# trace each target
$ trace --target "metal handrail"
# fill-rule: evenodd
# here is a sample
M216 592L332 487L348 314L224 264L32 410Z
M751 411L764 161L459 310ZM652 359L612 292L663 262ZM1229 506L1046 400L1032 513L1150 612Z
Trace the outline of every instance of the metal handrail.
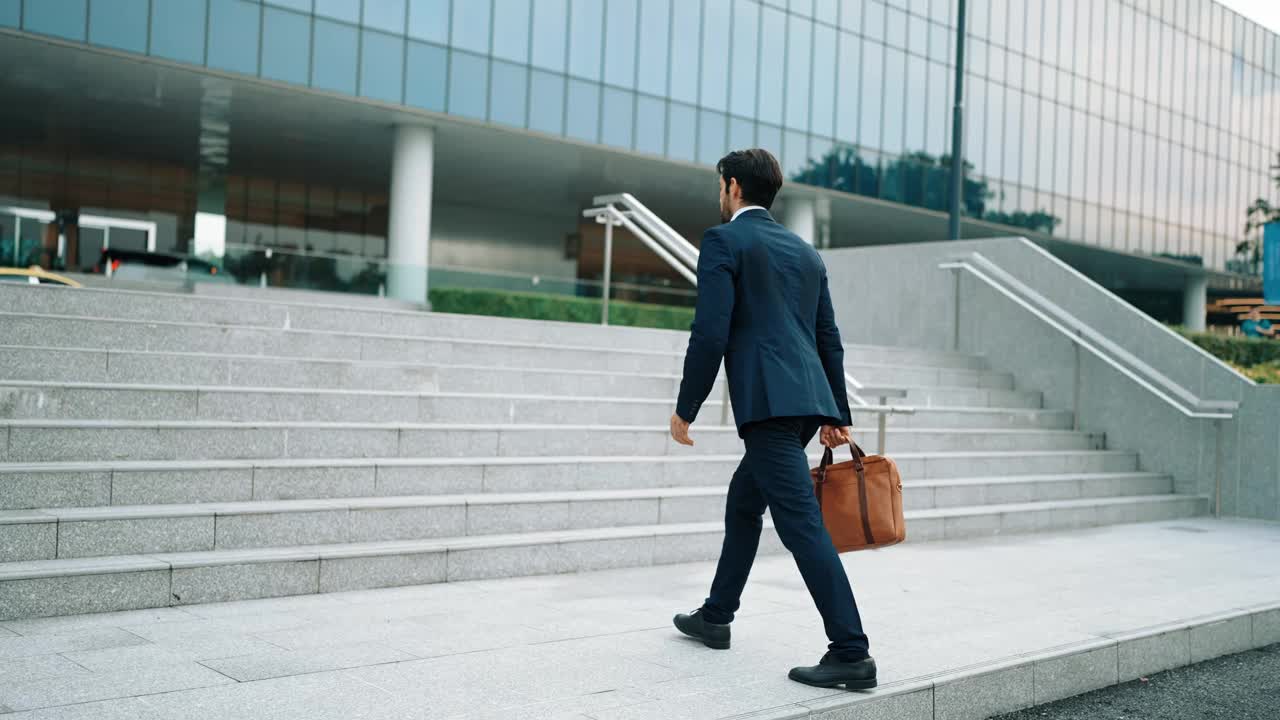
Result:
M605 257L602 324L607 324L608 316L613 238L612 231L614 226L623 226L696 288L697 284L696 272L699 250L679 233L629 193L594 196L594 206L581 214L605 226ZM890 414L913 414L916 410L908 406L892 406L887 404L887 397L905 397L906 390L886 388L872 388L880 398L880 405L871 405L859 392L866 387L845 369L846 392L850 400L862 410L879 414L879 452L883 455L885 442L885 417ZM727 426L729 405L726 382L722 399L721 424Z
M1215 440L1214 483L1214 516L1222 516L1223 420L1232 420L1239 403L1232 401L1207 401L1203 400L1105 337L1067 311L1028 287L998 265L979 253L974 252L966 256L940 264L938 268L956 271L967 271L1068 338L1076 349L1073 418L1079 428L1079 399L1081 388L1080 348L1088 351L1188 418L1213 421ZM1015 294L1013 290L1018 290L1042 306L1043 310ZM1126 366L1121 360L1133 365L1136 371ZM1004 280L1003 286L992 274ZM957 303L957 334L959 308ZM984 265L986 271L974 265ZM1203 408L1218 410L1206 412Z

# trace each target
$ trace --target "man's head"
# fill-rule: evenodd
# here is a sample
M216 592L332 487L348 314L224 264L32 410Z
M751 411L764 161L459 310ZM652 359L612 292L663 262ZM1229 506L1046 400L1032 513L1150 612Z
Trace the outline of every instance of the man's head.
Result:
M745 206L758 205L768 209L782 185L783 179L781 169L775 157L766 150L757 148L731 152L717 163L720 187L719 201L722 221L728 222L737 210Z
M1246 318L1252 320L1262 320L1262 314L1260 308L1255 306L1248 311Z

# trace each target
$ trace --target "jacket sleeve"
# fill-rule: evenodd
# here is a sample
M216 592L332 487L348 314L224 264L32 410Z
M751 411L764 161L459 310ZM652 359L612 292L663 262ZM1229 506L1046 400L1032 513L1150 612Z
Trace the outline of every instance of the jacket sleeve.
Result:
M698 290L694 319L684 364L676 411L681 418L691 423L695 420L700 408L712 389L727 347L735 299L735 262L726 240L713 228L706 231L702 240L697 270Z
M844 351L841 336L835 321L833 307L830 296L827 276L824 269L822 279L816 321L816 336L818 352L843 422L844 426L852 425L845 380Z

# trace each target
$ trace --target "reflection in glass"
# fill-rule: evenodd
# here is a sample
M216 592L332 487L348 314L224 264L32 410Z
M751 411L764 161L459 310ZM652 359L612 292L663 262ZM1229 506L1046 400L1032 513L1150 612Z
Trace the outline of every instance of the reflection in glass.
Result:
M357 58L357 30L351 26L323 19L316 19L314 23L314 40L312 63L313 72L312 85L316 88L351 94L355 94Z
M809 126L809 85L812 73L812 42L813 22L791 14L788 18L788 40L785 126L792 128L807 130Z
M646 95L641 95L637 97L636 118L636 136L635 149L640 152L661 156L665 153L666 111L666 102Z
M758 120L779 125L783 122L784 82L784 63L765 60L785 57L786 35L780 30L786 26L786 14L771 8L762 8L761 20L762 28L772 29L760 32L760 53L761 59L759 66L760 79L758 93Z
M667 156L674 159L691 162L695 161L697 117L695 109L690 106L672 102L669 107L667 150Z
M633 133L632 129L634 113L634 96L632 92L605 87L603 97L601 139L604 144L627 149L631 149Z
M210 0L209 15L209 43L207 63L209 67L252 75L256 75L258 71L259 23L261 7L258 3L241 0Z
M605 32L606 44L604 78L606 83L627 88L635 88L637 22L639 9L638 0L612 0L607 7L606 19L607 27Z
M861 90L861 40L853 35L843 32L839 34L839 68L838 72L841 91L836 94L836 121L835 132L837 139L853 144L858 138L859 105L864 96Z
M730 94L729 107L732 113L745 117L755 117L756 107L757 65L759 61L757 50L758 46L759 6L749 3L736 4L731 16L732 32L732 71L729 75Z
M559 135L563 133L564 122L565 78L560 75L534 70L531 74L531 83L529 99L530 111L529 128L551 134Z
M667 91L669 30L670 24L670 0L640 0L640 10L639 37L643 39L639 44L638 75L638 87L641 91L655 95L664 96Z
M836 86L837 65L836 60L836 30L821 24L814 28L813 86L811 98L812 106L811 131L817 135L830 138L834 133L834 115L836 98L838 94ZM842 75L848 75L853 71L853 67L839 69Z
M790 177L803 170L808 163L807 135L801 132L789 130L784 134L784 143L779 160L783 167L784 176Z
M906 99L905 122L905 148L911 151L927 149L926 126L929 110L925 104L929 96L926 77L926 60L913 54L907 56L907 68L905 90ZM940 106L939 114L943 113Z
M151 54L191 64L204 64L206 0L170 0L162 3L153 3L151 13Z
M263 10L263 32L261 74L265 78L304 85L308 82L310 51L310 17L289 11L268 7Z
M443 45L447 43L449 36L449 0L409 0L408 32L410 36Z
M360 93L363 96L396 103L401 102L402 68L404 57L404 40L400 37L365 29L362 39Z
M698 50L701 34L701 4L693 2L674 2L672 10L671 47L670 52L673 71L671 77L670 97L675 100L691 103L698 102L698 84L699 76L697 71L699 59Z
M727 117L721 113L704 110L700 112L699 127L698 161L704 164L714 165L717 161L727 153L726 143L727 123Z
M859 132L859 144L863 146L878 149L882 148L882 140L881 133L883 104L874 100L884 97L884 46L866 40L863 48L861 68L862 72L860 97L868 99L861 106Z
M883 132L879 148L892 156L905 150L904 142L906 125L905 111L906 93L906 54L902 51L891 47L886 49L884 73Z
M486 58L469 53L454 50L450 54L448 113L479 119L485 119L487 114L488 78L488 62Z
M782 135L782 131L781 127L767 124L757 124L756 130L757 134L757 146L780 156L783 150Z
M599 136L600 100L600 88L598 84L570 78L568 85L568 93L566 135L589 142L595 142Z
M526 115L528 80L528 70L525 66L499 61L494 61L491 68L492 78L490 97L490 121L516 127L525 127Z
M603 23L603 3L593 2L579 2L571 4L570 29L569 71L572 75L599 81L601 73L601 63Z
M567 0L538 0L534 3L532 36L533 40L532 51L532 64L536 67L561 72L565 70L568 14Z
M729 66L729 33L732 27L730 4L730 0L705 0L704 9L705 24L703 30L701 42L701 103L703 107L723 111L727 109Z
M362 22L365 26L396 34L404 33L406 16L406 0L364 0Z
M92 43L139 53L146 53L148 0L118 0L110 3L95 2L90 5L89 32L89 41Z
M447 65L447 52L443 47L409 40L407 60L405 91L405 102L410 105L433 111L443 112L445 108Z

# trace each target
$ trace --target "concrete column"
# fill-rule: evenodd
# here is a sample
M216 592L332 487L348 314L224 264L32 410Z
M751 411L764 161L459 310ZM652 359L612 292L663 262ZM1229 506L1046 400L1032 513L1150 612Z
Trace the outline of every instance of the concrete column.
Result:
M1191 275L1187 277L1183 295L1183 324L1186 329L1194 331L1204 331L1206 327L1206 309L1208 276L1201 273L1201 275Z
M194 255L219 259L226 254L226 207L230 136L230 105L233 91L231 83L220 78L206 77L201 80L202 91L198 143L199 162L197 177L197 203L192 225L192 242L185 250Z
M433 194L434 150L434 130L428 126L402 125L396 127L393 155L388 234L388 296L427 305L429 248Z
M806 196L794 196L786 198L783 210L782 224L795 233L810 245L814 245L816 238L816 204L814 198Z

